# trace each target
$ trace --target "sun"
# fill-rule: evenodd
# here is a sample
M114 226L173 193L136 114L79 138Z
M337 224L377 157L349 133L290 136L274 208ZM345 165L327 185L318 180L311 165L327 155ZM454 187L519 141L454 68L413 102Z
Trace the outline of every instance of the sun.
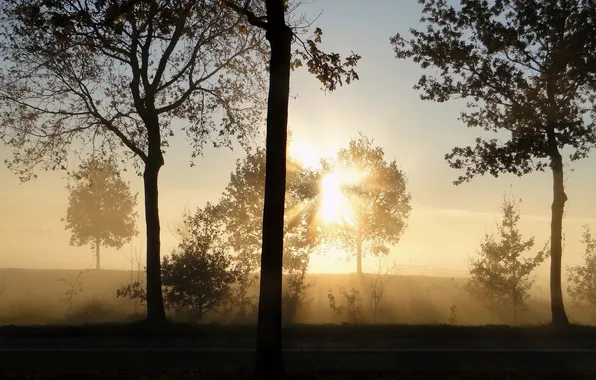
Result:
M326 224L334 223L345 224L352 223L352 208L349 200L342 189L344 185L353 183L357 180L357 176L350 172L333 172L324 176L321 182L321 205L319 210L319 214L322 220Z

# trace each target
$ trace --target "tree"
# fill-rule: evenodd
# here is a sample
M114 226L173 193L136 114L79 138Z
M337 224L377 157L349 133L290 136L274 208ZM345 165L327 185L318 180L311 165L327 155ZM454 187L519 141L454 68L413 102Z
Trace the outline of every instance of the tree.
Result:
M567 267L568 279L568 291L573 300L580 304L586 305L591 309L592 317L592 323L596 324L596 238L593 237L588 226L586 224L582 238L582 242L585 246L584 257L584 265L580 266Z
M341 247L355 255L357 264L357 274L362 275L362 259L366 254L385 255L389 253L389 244L397 244L406 227L411 208L410 203L411 197L406 188L407 181L405 175L397 166L396 161L386 162L383 148L373 145L373 140L361 134L358 138L351 140L348 147L340 150L337 155L336 162L326 169L330 175L336 176L340 192L346 200L344 208L347 212L330 225L336 233L334 235Z
M318 27L315 31L315 37L303 43L286 22L285 17L287 12L292 10L287 0L261 0L253 9L251 0L245 0L242 8L233 0L223 0L223 4L233 9L239 14L244 15L249 24L256 29L264 30L270 49L266 139L266 172L263 216L261 269L258 319L256 373L260 378L283 378L284 374L281 350L283 240L286 173L287 127L291 69L302 65L301 58L306 60L309 72L316 75L326 89L332 91L344 82L348 83L359 78L353 68L361 57L353 53L343 61L337 53L328 54L319 50L317 44L321 42L322 31ZM304 49L295 51L293 62L292 45L293 41L300 41ZM259 16L263 10L266 15Z
M499 134L498 138L477 138L475 146L457 147L445 157L452 168L466 170L454 184L470 181L475 175L510 173L520 176L550 167L553 183L553 195L551 225L551 302L552 322L556 325L568 325L561 291L562 220L567 197L564 190L563 150L569 150L571 162L586 157L596 142L594 95L596 86L596 31L594 24L596 5L592 0L521 1L507 0L500 1L462 0L458 9L443 0L419 0L424 5L422 22L426 23L426 31L411 30L412 39L407 40L398 34L391 39L398 59L411 58L424 69L436 68L439 74L435 76L422 75L415 88L421 92L421 99L442 102L455 98L466 99L468 111L462 111L460 119L469 127L478 127Z
M111 160L101 160L93 158L81 164L80 169L70 175L75 183L67 186L69 193L69 205L65 221L65 228L72 231L70 244L74 246L81 246L90 244L95 252L96 262L96 269L100 269L100 246L109 247L119 249L134 236L138 234L135 220L138 215L134 210L137 204L137 194L132 194L128 183L124 182L121 177L116 163Z
M62 2L46 0L2 0L0 15L0 52L6 61L0 71L1 139L15 150L9 167L25 180L34 178L33 168L40 166L46 170L64 167L70 151L81 146L93 146L101 153L123 150L125 156L141 166L144 184L147 251L147 317L150 322L165 322L160 273L160 227L158 201L158 174L164 163L164 154L170 137L177 133L174 121L182 121L193 148L193 158L200 154L205 143L210 140L217 146L230 146L233 135L244 145L261 119L264 94L262 83L264 73L260 65L268 55L263 49L264 33L259 29L241 28L239 15L215 1L205 0L160 1L150 0Z
M301 166L292 159L288 159L288 169L284 216L284 241L283 272L286 276L286 285L282 297L287 301L283 306L288 321L292 319L304 290L304 277L308 267L310 254L318 247L320 237L315 218L318 206L319 173ZM262 241L263 213L266 161L265 150L258 148L255 152L248 154L245 159L237 161L236 168L230 177L230 181L225 191L220 204L226 225L226 235L229 243L241 260L245 260L253 270L259 266Z
M517 323L518 313L526 307L526 302L529 296L529 291L534 281L530 276L533 270L545 260L548 255L546 247L531 257L523 257L524 253L532 249L534 245L534 236L524 241L517 226L520 219L520 215L517 207L519 203L505 197L501 206L502 218L501 224L497 226L499 241L492 235L486 234L482 243L477 259L471 259L470 268L470 278L464 287L467 291L485 301L491 306L511 307L513 324Z

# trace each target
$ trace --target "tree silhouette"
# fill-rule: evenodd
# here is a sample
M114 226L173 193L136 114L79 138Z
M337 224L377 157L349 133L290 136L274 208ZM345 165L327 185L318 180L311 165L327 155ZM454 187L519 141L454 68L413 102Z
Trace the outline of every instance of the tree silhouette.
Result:
M197 210L194 214L185 214L183 224L178 230L181 240L176 251L169 256L164 256L162 264L162 274L166 303L175 309L184 311L195 321L199 321L208 313L214 311L231 297L232 286L238 275L232 255L223 243L222 236L223 226L221 208L208 203L205 207Z
M523 241L517 225L521 217L517 208L519 203L505 197L501 206L502 220L497 226L499 238L498 242L492 235L486 234L482 243L477 259L471 259L470 268L470 277L465 286L466 290L491 306L511 307L513 324L517 323L518 313L526 307L526 302L529 296L529 291L534 281L530 276L532 271L545 260L548 255L546 247L533 257L523 257L524 253L532 249L534 245L534 237Z
M135 220L138 215L134 210L137 204L137 194L132 194L128 184L122 180L115 161L92 158L81 164L79 170L71 174L74 183L67 186L69 193L69 203L66 218L62 220L66 223L65 228L72 231L70 244L74 246L81 246L89 244L95 252L96 262L96 269L100 269L100 246L109 247L119 249L134 236L138 234Z
M123 151L125 158L132 158L137 170L143 172L147 247L147 317L150 322L165 322L160 273L160 227L158 201L158 176L169 140L175 133L186 132L193 148L193 158L200 154L205 143L211 140L214 144L230 146L232 137L236 136L242 144L246 143L261 119L264 97L262 65L268 54L263 50L264 34L260 29L241 29L238 14L214 1L185 0L170 2L151 0L65 2L40 0L4 0L0 15L1 53L5 60L0 72L1 139L15 150L9 166L25 180L33 178L35 166L53 170L64 166L71 148L91 145L100 152Z
M406 178L404 174L397 166L396 161L386 162L383 148L373 145L373 141L361 133L359 137L351 140L348 147L340 150L334 163L326 163L327 171L333 172L338 171L342 194L347 200L345 208L349 210L344 217L332 224L332 234L341 247L355 255L357 264L357 274L362 275L362 258L368 254L380 255L389 253L388 245L397 244L407 225L407 220L411 210L410 203L411 197L406 188Z
M260 378L284 378L281 348L282 304L282 283L284 219L286 174L287 127L291 69L302 65L301 58L307 60L307 67L321 82L326 90L332 91L344 81L348 84L359 77L353 69L360 57L352 53L344 62L337 53L327 54L319 50L317 44L321 42L322 32L318 27L315 31L315 37L302 44L304 49L295 51L293 62L292 43L299 39L285 20L286 12L291 10L287 0L256 0L256 5L250 0L245 0L243 6L239 6L234 0L222 0L224 6L229 7L244 16L253 29L264 30L270 49L266 141L266 172L263 217L261 268L258 319L256 373Z
M451 167L466 170L454 184L471 180L475 175L510 173L520 176L535 171L543 171L550 166L552 172L553 192L551 227L551 308L553 325L568 325L563 302L561 286L562 220L567 197L564 190L563 159L561 152L568 149L571 161L586 157L596 142L594 95L596 86L596 31L594 24L596 5L593 1L500 1L462 0L458 9L443 0L420 0L424 6L422 22L426 24L426 31L411 30L412 39L407 40L398 34L391 39L398 59L411 58L423 68L439 69L437 76L422 75L415 88L421 92L421 99L442 102L455 98L466 98L469 110L461 113L460 119L470 127L477 127L499 134L499 138L477 138L475 146L456 147L446 158Z
M284 310L293 309L298 305L290 304L299 302L303 287L304 276L308 267L310 254L317 248L321 237L317 228L316 217L318 205L319 173L304 167L289 158L284 215L284 240L283 273L287 278L284 297L288 302L284 305ZM242 260L246 260L254 269L259 266L262 241L264 190L265 182L266 157L264 149L258 149L242 160L238 160L220 204L226 225L226 235L230 245ZM287 318L292 320L292 313L286 313Z
M567 267L568 279L568 291L573 300L580 304L586 305L590 308L592 316L592 323L596 324L596 238L593 237L588 226L586 224L582 238L582 242L585 246L584 257L584 264L580 266Z

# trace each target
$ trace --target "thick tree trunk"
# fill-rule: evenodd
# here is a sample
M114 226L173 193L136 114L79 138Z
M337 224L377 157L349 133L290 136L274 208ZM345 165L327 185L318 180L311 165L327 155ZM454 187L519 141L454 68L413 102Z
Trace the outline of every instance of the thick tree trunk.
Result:
M159 324L166 321L161 285L160 229L158 202L158 176L160 168L163 164L163 159L160 152L158 157L150 157L145 164L144 179L145 203L146 234L147 246L147 322Z
M569 324L563 303L561 277L562 261L562 223L565 203L567 199L564 189L564 182L562 158L556 146L554 131L550 131L548 136L551 147L551 166L553 177L553 197L551 221L551 253L550 284L552 324L556 326L564 326Z
M96 266L96 270L99 270L100 268L100 245L101 241L100 237L96 237L95 240L95 248Z
M283 0L266 0L268 23L266 37L271 46L270 69L270 82L268 98L266 149L266 169L263 219L261 268L255 374L261 379L283 379L284 373L281 345L282 311L282 281L284 216L286 165L287 126L290 78L291 44L292 32L285 22Z

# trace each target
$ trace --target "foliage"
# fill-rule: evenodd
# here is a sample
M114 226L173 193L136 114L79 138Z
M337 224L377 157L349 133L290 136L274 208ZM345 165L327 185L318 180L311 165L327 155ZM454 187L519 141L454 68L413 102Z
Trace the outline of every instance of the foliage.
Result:
M306 64L308 71L320 81L324 90L332 92L344 83L348 84L360 78L354 69L362 57L354 52L342 59L339 53L327 53L318 48L322 41L323 31L318 27L313 31L313 35L305 41L300 38L298 31L306 32L308 27L297 25L292 25L292 41L299 47L293 51L289 62L291 70L296 70ZM267 16L257 16L267 11L263 5L268 1L245 1L241 7L236 1L225 0L222 4L231 8L239 14L245 16L249 24L258 28L269 30ZM286 14L290 14L299 7L300 2L285 2L283 9ZM248 30L243 24L239 29L244 32Z
M411 208L410 203L411 197L406 188L407 181L405 175L397 166L396 161L386 162L384 150L380 147L373 145L373 141L361 133L358 138L351 140L348 147L340 150L334 163L327 163L327 171L331 173L337 171L343 184L341 190L347 201L346 208L350 210L345 217L331 225L333 237L341 247L357 257L357 272L362 273L361 260L366 254L385 255L389 253L389 245L398 243L406 227Z
M238 275L238 271L234 268L232 257L221 243L222 219L220 208L208 203L203 209L198 209L194 215L186 214L182 228L177 229L182 238L177 251L173 252L170 257L164 257L162 264L162 275L166 303L175 310L185 312L195 321L199 321L208 313L217 309L224 302L230 300L231 288Z
M73 302L76 295L83 291L83 276L90 270L78 270L76 277L64 278L59 278L58 281L64 283L67 287L64 293L65 297L66 305L65 317L70 317L73 313Z
M398 34L391 39L398 59L411 58L423 68L438 68L439 76L423 75L414 89L421 91L421 99L444 102L456 97L473 100L466 104L470 110L461 114L461 120L470 127L479 127L491 132L506 131L509 138L505 143L496 138L488 140L478 138L475 147L456 148L446 157L452 167L465 170L465 174L459 177L457 183L470 180L475 175L507 173L522 175L549 166L543 159L552 157L554 148L572 147L571 160L585 157L596 142L596 132L594 128L594 91L596 83L596 50L593 42L596 35L593 25L595 7L593 2L578 1L520 2L511 0L492 2L476 0L462 1L458 9L441 0L421 0L424 6L422 22L426 25L426 31L410 30L413 38L408 41Z
M568 324L562 297L561 278L562 259L561 236L564 207L567 197L564 190L563 159L561 152L565 149L571 161L586 157L596 142L596 106L596 31L594 27L595 3L591 1L526 1L502 0L491 2L480 0L461 0L458 9L444 0L420 0L424 15L421 20L427 31L410 30L412 38L407 40L398 34L391 39L397 58L410 58L424 69L435 69L436 76L423 74L414 88L420 91L421 99L445 102L451 99L466 99L468 110L461 112L460 120L470 127L477 127L496 134L495 138L478 137L474 146L456 147L445 157L450 166L463 171L454 184L470 181L474 176L488 174L496 177L503 173L511 173L519 176L550 167L553 177L553 199L551 231L551 302L552 322L559 325Z
M25 180L33 178L36 166L49 170L65 167L69 152L79 147L91 146L100 153L121 152L144 172L147 251L147 318L162 324L165 320L160 273L160 231L158 201L158 173L164 162L163 155L171 137L184 131L192 144L192 162L210 140L216 146L231 146L233 136L247 147L262 116L264 96L261 65L268 56L264 48L264 33L257 29L239 33L239 19L236 13L211 0L159 1L155 0L118 2L99 0L68 2L40 0L4 0L0 13L0 54L6 58L0 72L0 139L13 148L13 157L8 166Z
M257 30L264 30L266 38L270 45L269 76L269 89L267 109L266 148L266 171L263 208L262 244L257 343L256 376L262 378L281 378L285 376L281 348L284 247L285 201L287 169L288 106L290 91L290 74L292 67L299 66L299 61L292 62L292 42L298 38L287 21L287 14L292 12L289 2L282 0L272 0L256 1L255 9L251 7L252 0L246 0L241 8L234 0L225 0L221 3L245 17L246 21ZM320 52L316 45L318 41L313 41L309 46L311 59L308 63L309 71L315 73L326 89L333 91L344 76L346 82L358 78L353 69L360 57L353 54L343 64L338 55L331 55ZM317 39L320 43L321 31L317 30ZM256 12L265 12L266 16L259 16Z
M584 228L582 239L585 249L583 256L584 260L584 264L567 268L568 280L568 292L572 299L578 303L587 306L591 309L592 319L592 323L596 323L596 238L593 237L587 224Z
M526 302L529 297L529 291L534 281L530 276L533 270L545 260L548 255L548 251L545 247L533 257L523 257L524 252L531 250L534 245L534 237L524 241L517 226L520 216L517 207L518 203L505 197L501 206L502 218L501 224L497 226L499 237L499 242L492 235L486 234L478 253L479 257L471 260L470 269L470 278L465 287L467 291L483 300L490 306L502 306L511 308L513 323L517 323L518 312L527 307Z
M122 180L117 165L113 161L92 158L82 163L78 171L70 174L75 183L66 187L69 191L69 205L65 220L66 224L65 228L72 231L70 244L78 246L86 245L90 243L97 256L97 270L100 264L99 255L100 245L119 249L134 236L138 234L135 220L138 215L134 210L137 204L137 194L132 195L129 185Z
M239 255L248 257L255 267L260 259L262 220L262 212L264 197L265 163L265 151L259 148L254 152L249 154L242 160L237 161L235 170L231 175L221 201L225 223L225 228L230 244ZM319 236L314 219L317 209L318 181L318 174L289 159L288 164L289 169L286 188L285 229L284 245L287 249L284 253L284 265L288 271L298 270L308 265L308 258L302 251L315 247Z
M328 298L330 307L338 317L346 315L346 322L354 324L363 322L361 307L360 291L352 287L347 291L341 288L338 291L341 296L345 299L345 303L340 305L337 304L336 298L331 289L328 292Z
M288 166L286 193L283 270L288 278L284 296L287 306L286 317L291 319L289 309L296 310L298 306L290 303L301 302L301 296L308 287L303 283L309 260L309 255L317 248L320 237L315 224L315 217L317 209L318 174L289 159ZM258 149L247 155L245 159L237 161L236 168L232 174L221 201L223 220L225 220L225 232L230 245L238 256L252 271L259 265L262 237L265 167L265 150Z
M48 169L59 169L67 157L69 146L76 141L95 141L97 148L123 146L143 161L147 161L154 139L160 149L165 149L175 132L173 118L186 120L182 128L191 140L195 158L213 131L218 135L217 143L229 145L231 136L236 135L245 142L259 120L262 107L262 76L257 68L267 55L262 51L263 33L257 29L244 34L238 32L238 19L235 13L211 1L181 1L164 3L152 1L109 2L98 0L83 2L54 2L42 0L5 0L0 14L2 43L0 50L6 61L0 72L0 100L3 141L16 150L10 167L27 179L36 164Z
M315 285L311 282L305 282L306 268L305 268L296 273L289 274L286 278L282 295L282 318L285 323L295 323L298 315L301 308L305 308L313 299L306 299L306 292Z

